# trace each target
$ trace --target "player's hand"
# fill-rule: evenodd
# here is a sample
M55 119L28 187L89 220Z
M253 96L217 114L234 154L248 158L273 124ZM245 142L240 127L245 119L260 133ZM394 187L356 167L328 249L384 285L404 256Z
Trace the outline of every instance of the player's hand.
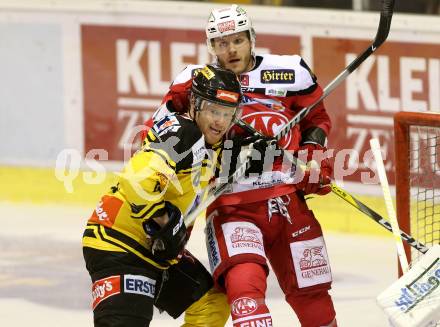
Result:
M144 225L146 233L151 237L151 251L155 257L161 260L169 260L177 258L180 253L184 250L187 240L187 232L183 217L179 209L167 201L166 206L168 217L168 222L161 227L152 217Z
M251 159L249 168L246 170L246 174L256 174L261 175L265 171L271 171L275 157L281 154L281 150L277 150L277 143L275 139L266 137L261 137L252 142L253 154Z
M248 168L245 173L247 175L251 173L256 174L260 174L264 171L265 165L264 159L270 156L270 154L266 155L269 151L273 151L276 147L276 142L274 139L257 135L254 135L245 137L241 136L237 136L232 139L233 144L231 158L231 164L230 175L237 169L237 162L242 163L238 160L240 157L240 153L247 148L252 147L251 157L250 164ZM268 164L273 163L273 155L270 163L266 163L268 167L270 165ZM247 158L242 158L243 161Z
M306 159L306 166L302 176L296 184L297 189L303 191L305 195L312 194L324 195L331 192L331 177L333 170L330 160L323 155L327 149L319 144L305 144L300 147L297 154L300 160L304 158Z

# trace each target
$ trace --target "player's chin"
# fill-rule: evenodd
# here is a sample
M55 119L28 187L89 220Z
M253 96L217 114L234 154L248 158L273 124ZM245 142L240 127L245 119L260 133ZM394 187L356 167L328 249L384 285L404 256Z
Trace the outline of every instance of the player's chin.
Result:
M207 143L211 145L218 143L222 138L224 134L225 133L210 133L206 135L205 134L205 139L206 143Z
M232 71L236 74L241 74L244 70L244 64L242 60L238 60L240 61L236 61L228 62L225 68L226 68Z

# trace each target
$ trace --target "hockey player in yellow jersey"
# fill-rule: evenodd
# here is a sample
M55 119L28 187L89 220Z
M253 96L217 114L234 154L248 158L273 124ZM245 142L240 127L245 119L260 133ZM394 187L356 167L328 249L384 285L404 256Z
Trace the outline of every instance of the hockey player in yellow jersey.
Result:
M184 250L189 234L183 219L200 203L203 192L214 175L222 147L223 137L234 121L241 99L240 83L233 72L209 65L196 71L191 86L190 107L187 115L172 114L162 117L156 117L156 122L148 132L140 150L136 152L119 175L117 184L102 198L88 221L83 237L83 251L87 269L91 277L94 319L95 326L120 326L141 327L148 326L153 317L153 304L176 318L192 304L202 297L207 297L214 292L212 278L200 262ZM223 301L221 297L211 301Z

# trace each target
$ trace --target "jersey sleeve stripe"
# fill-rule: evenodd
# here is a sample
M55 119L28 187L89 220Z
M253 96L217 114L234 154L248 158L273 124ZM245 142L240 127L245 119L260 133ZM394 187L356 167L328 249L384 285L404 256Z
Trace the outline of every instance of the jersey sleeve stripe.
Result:
M171 158L167 157L165 152L160 150L149 148L150 149L145 149L142 151L147 152L151 152L161 157L161 158L166 165L170 168L174 170L176 169L176 164Z
M130 217L134 219L141 219L147 217L145 216L149 216L146 218L148 219L155 216L159 216L159 214L155 215L155 214L157 211L165 208L165 203L162 199L162 201L154 203L152 206L148 207L148 208L145 212L138 216L139 215L131 215Z
M104 226L100 224L98 232L101 239L109 243L119 247L125 250L134 254L143 260L156 267L160 269L166 269L170 266L166 263L159 263L155 261L151 252L129 237L113 228L111 229Z

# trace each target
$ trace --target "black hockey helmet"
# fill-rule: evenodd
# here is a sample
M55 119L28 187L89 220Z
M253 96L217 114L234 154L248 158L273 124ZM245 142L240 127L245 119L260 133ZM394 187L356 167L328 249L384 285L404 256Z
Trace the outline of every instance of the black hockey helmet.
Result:
M232 71L211 65L207 65L201 69L197 70L193 79L191 90L194 95L210 102L219 104L225 106L237 108L242 100L241 86L237 77Z

